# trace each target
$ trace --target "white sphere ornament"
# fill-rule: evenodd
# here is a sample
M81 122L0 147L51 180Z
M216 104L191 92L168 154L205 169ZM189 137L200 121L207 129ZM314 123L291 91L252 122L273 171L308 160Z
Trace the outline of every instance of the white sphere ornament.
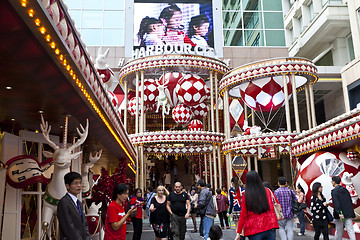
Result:
M175 89L175 91L178 97L179 101L187 106L194 106L198 105L203 102L207 98L206 91L206 85L204 80L200 77L194 74L186 74L178 83Z
M190 122L188 126L188 130L191 131L203 131L203 123L199 120L195 119L191 121Z
M182 125L185 124L187 124L191 119L193 115L193 114L190 108L187 107L182 104L177 104L179 105L175 106L172 112L172 117L175 122Z

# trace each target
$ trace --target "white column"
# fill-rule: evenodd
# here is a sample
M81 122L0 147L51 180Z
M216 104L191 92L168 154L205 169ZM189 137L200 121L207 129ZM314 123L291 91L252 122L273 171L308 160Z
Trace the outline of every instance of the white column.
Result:
M211 91L210 96L210 108L211 124L211 131L214 132L215 132L215 128L214 115L214 92L213 75L213 71L210 71L210 93Z
M309 88L310 102L311 109L312 123L312 127L318 126L317 125L316 121L315 108L314 98L313 91L313 85L311 84L309 84Z
M213 188L215 186L213 185L214 183L213 167L213 159L211 153L209 153L209 168L210 176L209 174L210 179L210 183Z
M223 108L224 119L224 123L225 139L230 139L230 127L229 108L229 94L227 89L225 89L224 94L223 102L224 110ZM231 152L226 155L226 160L227 178L227 186L230 186L232 173Z
M230 186L231 185L232 171L231 153L227 153L229 154L226 154L226 160L227 176L227 186Z
M217 146L217 155L218 161L219 177L219 187L223 186L222 185L222 176L223 170L222 172L221 157L221 153L220 151L221 145L217 145L216 148Z
M135 133L139 133L139 101L138 103L139 97L139 73L137 70L136 75L136 101L135 108L136 106L135 115Z
M216 144L213 144L213 159L214 175L213 173L214 179L214 185L213 187L214 191L218 188L218 184L217 177L218 177L217 170L217 166L216 151Z
M145 128L144 127L144 117L145 113L144 108L144 71L141 71L140 80L141 80L141 84L140 88L141 94L140 109L141 109L140 117L140 121L139 132L143 133Z
M285 106L286 115L287 131L290 132L291 132L291 126L290 111L288 95L287 82L286 78L287 76L285 73L283 76L282 74L283 80L283 85L284 83L283 89L284 87Z
M208 171L207 173L208 169L207 171L207 153L205 153L204 156L204 161L205 171L204 169L205 175L205 182L208 183L207 178Z
M140 157L140 187L143 191L144 187L144 166L143 168L144 164L144 145L140 145L139 147Z
M310 103L309 90L309 86L307 83L305 86L305 93L306 101L307 115L308 125L308 129L311 129L312 127L311 114Z
M255 114L253 109L251 109L251 116L252 122L252 126L255 126Z
M248 170L249 171L253 170L251 168L251 157L249 156L247 156L247 162L248 166L247 164Z
M295 122L296 132L299 133L300 133L300 125L299 114L297 98L296 85L295 79L295 75L293 72L291 75L291 81L293 96L293 102L294 108Z
M220 128L219 115L219 111L218 106L219 100L218 102L219 97L217 93L218 93L218 85L217 72L215 72L215 79L214 77L215 85L215 103L216 109L215 107L216 119L216 132L220 132Z
M137 157L135 165L136 169L135 180L135 188L138 188L139 186L139 155L140 151L139 150L139 146L135 146L135 152L136 150Z
M255 154L254 159L255 171L258 172L258 156L256 155Z
M125 103L124 116L124 126L126 133L127 131L127 122L128 108L127 110L128 102L128 83L126 80L124 83L124 99Z

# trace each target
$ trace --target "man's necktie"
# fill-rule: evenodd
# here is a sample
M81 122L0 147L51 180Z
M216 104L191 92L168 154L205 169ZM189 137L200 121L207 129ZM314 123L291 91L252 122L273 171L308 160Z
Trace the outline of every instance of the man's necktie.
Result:
M79 212L81 219L82 217L82 213L81 204L79 200L77 200L77 208Z

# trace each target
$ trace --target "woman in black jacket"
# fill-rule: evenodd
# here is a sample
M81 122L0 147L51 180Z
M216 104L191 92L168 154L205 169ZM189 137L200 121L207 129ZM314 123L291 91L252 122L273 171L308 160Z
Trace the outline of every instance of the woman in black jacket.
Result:
M315 231L314 240L318 240L320 236L321 232L323 234L323 238L324 240L328 240L329 239L328 230L328 221L326 211L328 204L322 193L323 188L319 182L315 182L313 185L312 189L312 193L310 209L313 215L313 216L312 220Z

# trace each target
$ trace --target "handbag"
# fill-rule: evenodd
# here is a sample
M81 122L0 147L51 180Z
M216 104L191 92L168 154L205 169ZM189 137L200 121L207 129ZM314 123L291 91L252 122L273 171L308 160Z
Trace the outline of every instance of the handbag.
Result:
M272 202L274 206L275 216L276 214L277 220L282 220L284 219L284 215L283 214L281 205L275 200L275 197L272 191L270 189L269 191L271 192Z
M326 206L325 209L326 215L328 222L333 222L334 220L334 219L331 213L330 212Z
M291 199L292 212L296 215L302 210L301 205L298 201L296 201L293 194L291 190L289 191L291 191L292 201Z

